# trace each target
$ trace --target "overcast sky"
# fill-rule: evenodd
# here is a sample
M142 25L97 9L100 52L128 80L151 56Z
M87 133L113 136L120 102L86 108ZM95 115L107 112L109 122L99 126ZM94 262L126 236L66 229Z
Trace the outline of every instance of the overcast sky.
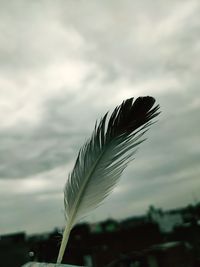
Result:
M173 0L169 1L141 0L107 0L25 1L0 1L0 215L0 234L21 231L32 233L52 230L56 226L64 226L63 188L68 175L72 168L79 149L92 132L96 120L127 98L148 95L154 96L161 107L162 112L158 121L147 134L148 140L142 144L134 160L125 171L117 187L104 203L87 217L87 221L98 221L110 217L120 219L145 213L151 204L166 210L194 203L199 200L200 184L200 144L199 140L200 86L200 2L196 0Z

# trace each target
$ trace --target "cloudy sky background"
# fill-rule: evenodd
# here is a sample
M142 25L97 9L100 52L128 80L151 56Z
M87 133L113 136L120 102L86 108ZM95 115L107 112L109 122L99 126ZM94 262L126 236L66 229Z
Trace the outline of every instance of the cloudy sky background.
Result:
M0 233L8 233L18 231L33 233L52 230L56 226L64 226L63 189L68 174L72 168L79 148L90 135L96 119L101 117L107 110L111 110L125 99L133 96L148 95L154 96L161 107L162 113L158 121L147 134L148 140L142 144L134 162L128 167L117 187L101 207L90 213L88 221L97 221L110 217L119 219L145 213L151 204L164 209L176 208L199 200L200 182L200 154L199 131L200 91L199 87L200 61L200 4L199 0L147 1L120 0L86 1L81 0L53 1L2 1L0 3L0 215Z

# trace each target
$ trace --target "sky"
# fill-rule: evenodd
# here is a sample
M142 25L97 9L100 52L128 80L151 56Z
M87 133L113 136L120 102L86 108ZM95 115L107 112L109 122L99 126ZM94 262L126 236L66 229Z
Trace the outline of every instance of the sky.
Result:
M57 227L63 227L65 223L63 197L63 189L69 173L72 169L79 149L91 134L96 120L101 118L107 111L111 111L124 100L128 98L149 95L155 97L162 110L159 118L146 135L147 139L141 146L135 157L123 174L117 186L101 206L89 214L85 220L89 222L101 221L107 218L121 219L146 213L150 205L167 210L195 203L200 200L200 154L199 131L200 91L199 86L200 58L200 2L196 0L157 1L153 0L101 0L68 0L6 1L0 0L0 215L0 234L23 231L29 234L50 231Z

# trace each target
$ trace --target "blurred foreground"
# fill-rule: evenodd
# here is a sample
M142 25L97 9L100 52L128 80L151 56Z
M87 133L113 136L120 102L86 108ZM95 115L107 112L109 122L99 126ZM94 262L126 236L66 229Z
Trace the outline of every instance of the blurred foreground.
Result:
M63 263L91 267L190 267L200 267L200 202L196 206L191 205L185 208L164 212L151 206L147 214L143 216L130 218L119 222L111 219L100 223L90 224L79 224L72 230L70 238L64 258ZM51 262L56 262L61 238L60 230L55 229L52 233L28 236L24 233L18 233L0 236L0 250L1 266L6 267L19 267L28 261Z

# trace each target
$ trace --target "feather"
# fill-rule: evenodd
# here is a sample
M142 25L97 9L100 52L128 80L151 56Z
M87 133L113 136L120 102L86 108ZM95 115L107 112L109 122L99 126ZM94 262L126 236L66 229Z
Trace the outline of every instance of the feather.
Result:
M67 222L64 232L58 257L57 263L61 263L70 232L75 223L76 223L91 210L100 204L114 188L127 164L133 159L137 146L145 140L143 136L153 122L151 120L159 114L159 105L154 106L155 100L153 97L146 96L148 97L138 97L135 101L131 98L123 101L121 105L115 108L109 119L107 119L108 113L100 120L99 124L96 123L94 131L91 137L83 146L80 150L72 172L69 176L64 189L64 199L65 211Z

